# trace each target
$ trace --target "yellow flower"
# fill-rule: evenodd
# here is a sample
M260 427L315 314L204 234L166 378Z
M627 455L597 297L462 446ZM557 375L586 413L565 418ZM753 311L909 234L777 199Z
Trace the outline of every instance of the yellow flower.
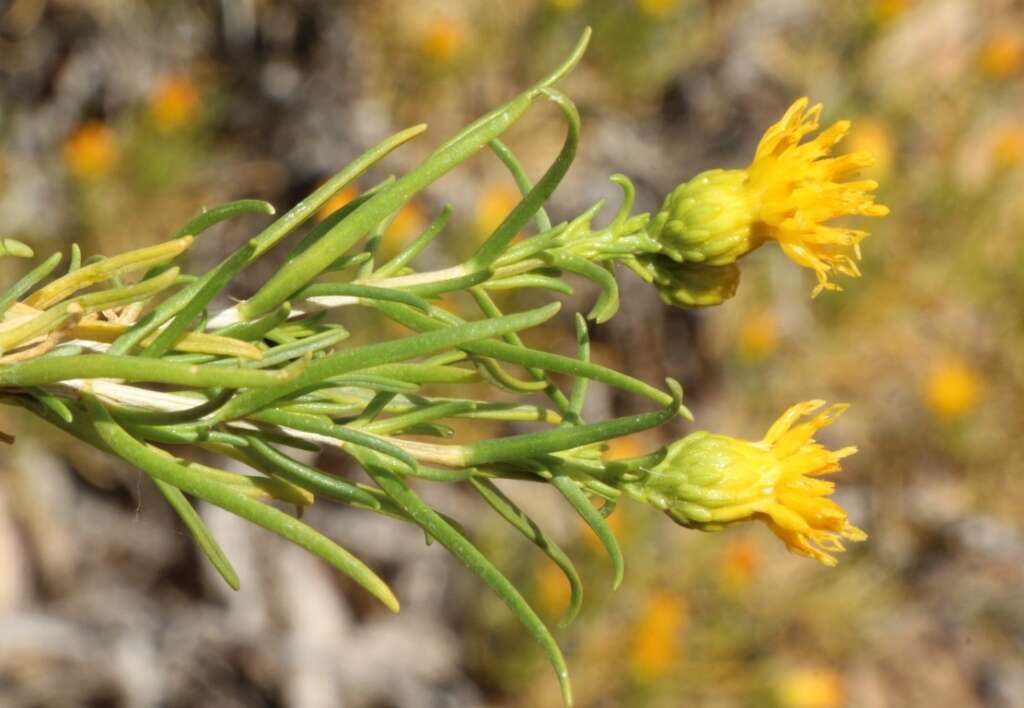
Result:
M314 219L318 223L324 220L333 213L359 196L359 190L355 185L349 184L330 198L317 212Z
M739 328L737 347L740 357L748 361L755 361L763 359L777 349L780 341L779 324L776 317L770 310L762 309L746 315Z
M677 261L724 266L773 239L791 260L816 272L818 283L813 294L840 288L828 278L835 272L858 277L859 242L868 235L865 231L827 225L826 221L847 215L884 216L889 209L874 203L875 180L837 181L874 163L873 155L865 150L831 158L832 147L849 131L850 123L842 120L801 145L801 139L818 129L822 105L809 106L808 98L801 98L763 135L750 166L741 170L708 170L673 190L649 227L650 234L660 242L664 254Z
M644 454L645 448L641 443L638 434L624 437L615 438L607 442L608 447L603 457L607 461L621 460L640 456Z
M739 588L748 584L758 570L761 560L758 546L749 539L740 537L727 545L722 564L722 581L731 588Z
M616 538L622 540L628 540L630 533L628 522L625 512L621 509L616 509L606 518L606 522ZM587 523L578 517L578 528L584 543L593 551L598 554L605 554L605 546Z
M96 121L90 121L81 125L66 141L63 148L63 156L70 173L81 178L95 178L108 174L118 159L118 150L116 138L113 131L103 123Z
M549 562L545 562L536 566L533 579L537 602L541 609L551 614L556 614L569 603L571 594L570 588L562 571L555 565Z
M849 149L853 152L869 152L876 161L873 165L865 168L865 174L875 177L882 178L886 177L891 171L893 156L893 142L890 127L884 119L874 116L862 116L851 127L848 142Z
M630 667L634 676L639 680L648 681L658 678L670 672L678 658L680 634L685 626L686 618L686 606L683 600L676 595L660 590L650 596L633 630L629 649Z
M983 72L994 79L1006 79L1018 71L1024 62L1024 35L1015 32L999 31L989 38L982 48L980 56L980 65Z
M388 255L396 253L410 240L427 226L427 221L423 208L415 201L408 201L397 213L385 232L381 242L381 250L383 254Z
M195 86L189 78L180 76L172 76L163 81L150 99L149 110L154 123L159 130L169 132L182 127L193 121L198 112L200 101L200 95Z
M977 404L981 393L981 383L975 370L962 360L950 357L935 364L929 372L925 384L924 392L926 404L935 416L947 419L960 417L972 411Z
M462 50L465 43L465 28L461 23L451 18L443 17L434 20L426 27L422 39L421 50L428 59L443 64L452 62Z
M638 0L637 4L642 12L656 18L665 17L678 10L682 4L682 0Z
M496 229L519 202L523 196L518 190L510 185L498 184L491 184L484 187L476 204L474 220L475 233L481 242L489 236Z
M995 133L992 149L994 160L1001 167L1010 168L1020 164L1024 159L1024 124L1006 124Z
M911 3L911 0L874 0L873 7L874 14L877 19L884 22L894 19L905 12Z
M781 678L778 688L779 703L786 708L837 708L843 704L843 690L841 678L834 672L830 670L797 669L789 672Z
M842 540L862 541L867 534L850 524L845 511L828 497L834 492L834 484L818 477L839 471L841 459L856 452L856 448L848 447L833 451L814 441L813 436L818 429L832 422L848 406L841 404L832 406L808 420L799 420L822 407L824 401L807 401L791 407L771 427L760 442L752 442L702 431L694 433L671 445L665 459L650 470L638 489L626 487L627 492L663 510L680 525L701 530L715 531L731 524L753 519L763 520L790 550L832 566L837 560L829 553L844 551Z

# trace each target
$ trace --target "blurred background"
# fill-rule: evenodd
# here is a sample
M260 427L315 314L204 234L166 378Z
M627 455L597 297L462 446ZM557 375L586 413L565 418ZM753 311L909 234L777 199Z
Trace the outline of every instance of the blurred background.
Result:
M203 206L244 197L266 198L284 210L373 143L407 124L429 122L428 134L391 156L360 188L410 167L468 120L516 93L564 56L587 24L596 32L585 61L561 87L581 106L584 128L579 158L550 205L555 219L570 218L604 196L619 204L607 175L623 171L639 185L638 210L655 210L671 187L707 168L745 166L762 131L799 95L825 103L825 120L854 119L845 149L871 149L879 160L871 173L893 215L868 225L863 277L811 302L812 277L769 246L745 259L739 294L724 306L699 312L666 309L650 287L622 273L623 312L593 332L595 359L656 383L668 374L683 381L698 427L756 439L789 404L810 398L849 401L852 409L821 437L832 445L858 445L840 479L838 499L871 538L844 555L835 570L792 555L759 523L713 535L686 531L654 511L623 503L611 518L627 552L627 581L612 594L608 564L591 533L547 489L507 489L563 542L581 567L587 592L582 617L557 635L569 658L579 706L769 706L795 708L1024 705L1024 405L1024 4L1016 0L424 0L418 2L9 0L0 3L0 236L21 238L43 255L78 242L88 257L163 241ZM554 707L560 705L553 675L517 621L481 583L414 529L362 512L317 504L307 518L383 572L403 601L403 613L393 617L312 556L214 509L202 511L243 577L241 593L226 590L142 474L1 408L0 429L18 434L17 445L0 449L0 706ZM494 156L482 153L408 205L391 226L383 247L394 249L452 201L457 217L432 266L464 256L517 202L515 187ZM553 624L569 594L556 568L466 494L436 487L422 490L433 503L458 517ZM535 177L557 153L564 131L556 111L538 105L507 136ZM264 222L234 221L199 241L190 256L193 271L217 261ZM594 386L588 413L593 418L637 410L644 405ZM571 353L571 319L562 319L534 344ZM654 435L620 441L611 454L635 456L666 441ZM248 270L233 294L242 298L271 273L273 262ZM4 258L0 282L9 284L27 266ZM588 308L594 294L581 285L567 310ZM330 470L348 463L332 453L319 461Z

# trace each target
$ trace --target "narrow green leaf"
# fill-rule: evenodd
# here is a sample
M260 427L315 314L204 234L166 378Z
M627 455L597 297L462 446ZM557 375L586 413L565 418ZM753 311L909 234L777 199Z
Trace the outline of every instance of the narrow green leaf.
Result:
M361 206L303 253L285 265L254 295L238 308L246 319L260 315L287 299L317 276L334 261L347 252L379 223L408 201L417 193L477 152L492 139L498 136L521 116L531 104L536 92L527 92L505 104L500 112L492 112L487 118L435 152L416 168L402 177Z
M421 234L389 261L376 270L373 276L375 280L386 278L399 272L423 251L443 230L452 212L452 204L445 204L439 216L434 219L425 231Z
M217 294L221 292L250 260L255 251L255 245L251 242L239 249L230 257L215 268L204 280L203 284L184 306L180 310L154 341L143 349L141 356L145 358L159 358L168 352L186 332Z
M354 198L329 214L305 234L299 242L289 253L284 260L286 262L290 261L307 250L312 245L317 242L340 222L346 218L356 209L371 198L380 188L375 188ZM390 176L383 186L393 183L394 178Z
M541 550L564 574L570 586L571 592L569 605L559 623L563 627L569 625L577 616L582 604L582 582L572 561L556 542L547 535L520 507L513 502L490 480L479 478L472 478L468 481L478 493L497 513Z
M350 283L318 283L307 286L296 293L294 299L300 299L329 296L348 296L373 300L384 300L402 303L416 308L424 312L428 311L429 303L411 293L392 288Z
M535 186L530 190L467 262L467 268L475 270L488 268L506 249L508 245L545 203L566 174L575 156L578 144L580 123L578 112L572 102L563 94L553 89L545 87L540 89L538 93L551 100L560 108L568 123L568 131L562 148L552 164ZM497 137L495 134L488 142Z
M161 360L144 360L134 357L99 354L84 354L79 356L38 358L0 368L0 384L12 386L44 385L72 379L111 378L130 381L175 384L200 388L219 386L230 388L272 387L293 380L302 374L299 370L260 371L247 369L173 363Z
M266 334L287 320L291 311L291 305L286 302L272 312L256 320L236 323L217 330L213 334L252 342L261 341Z
M444 383L455 384L473 382L479 380L478 374L473 370L464 368L448 366L435 366L413 363L411 364L387 364L369 368L363 372L367 374L383 376L397 380L415 384Z
M570 449L634 433L657 426L669 420L677 414L681 389L674 380L668 379L667 384L674 396L662 410L636 415L626 416L602 422L532 432L498 439L482 440L462 446L464 465L471 466L527 458Z
M288 413L277 410L265 410L253 415L252 419L258 421L328 437L382 454L402 465L404 471L408 473L414 472L418 465L417 461L408 453L397 447L385 438L362 431L335 424L321 417L298 413Z
M34 252L30 247L23 243L14 239L4 238L0 238L0 257L5 256L10 256L22 258L30 258L34 256Z
M587 317L599 324L606 322L617 312L619 304L619 294L617 280L605 267L581 257L558 251L545 253L543 259L553 266L582 276L597 284L601 289L601 293Z
M572 701L567 666L560 650L549 630L512 583L464 536L421 499L381 457L369 452L359 451L353 453L375 482L428 534L439 542L490 586L516 615L543 649L556 672L566 704L570 706Z
M574 380L570 398L570 408L577 421L582 421L582 413L586 398L589 381L586 377L578 377ZM575 321L577 344L577 359L581 361L589 361L590 353L590 340L586 320L577 312L574 321Z
M243 199L223 204L209 209L204 207L199 214L184 225L176 234L176 238L188 235L197 236L212 226L222 221L244 214L257 214L272 215L276 212L272 204L262 200L250 199Z
M523 329L537 325L553 317L561 306L557 302L548 306L500 318L485 320L423 333L401 339L384 342L336 353L311 363L294 381L267 390L243 392L213 416L212 423L222 422L242 416L265 407L274 401L338 376L374 366L393 363L446 350L472 341ZM0 382L4 374L0 370Z
M353 579L393 611L398 611L399 603L386 583L361 561L336 543L294 518L272 507L253 500L229 486L200 476L165 453L149 447L135 439L116 423L96 399L89 397L86 401L94 430L115 454L155 478L194 496L205 500L267 529L319 556Z
M54 253L42 263L34 268L3 293L0 297L0 316L1 318L11 305L52 273L62 260L62 254Z
M377 510L381 508L380 502L374 497L348 481L326 473L314 467L306 465L284 454L258 437L254 435L246 437L249 441L249 458L262 463L259 467L272 476L281 478L324 498Z
M524 274L489 280L481 286L491 290L510 290L528 288L543 288L567 295L571 295L575 292L569 284L557 278L537 273L524 273Z
M114 416L123 423L150 425L171 425L198 420L209 413L217 409L229 401L235 392L230 389L223 389L197 405L186 409L175 411L164 411L136 410L124 408L119 408L112 411Z
M33 397L37 399L44 406L49 409L63 420L69 423L73 420L73 416L66 403L56 396L44 389L39 387L32 387L30 391Z
M671 395L652 386L615 370L573 358L491 340L481 340L458 346L464 351L530 367L576 376L584 376L593 380L608 384L647 398L660 405L665 405L673 399ZM426 332L445 327L443 323L401 305L379 302L376 307L391 319L415 331ZM688 417L688 411L681 407L680 413Z
M563 416L569 413L569 402L560 388L551 379L545 370L535 367L526 367L531 376L537 381L537 390L543 390L549 398L559 410ZM471 290L471 294L481 311L489 317L501 316L502 312L487 292L482 288L475 288ZM514 333L510 333L503 336L504 341L513 346L524 347L523 341ZM501 370L495 361L493 370L489 365L486 369L493 373L494 369ZM454 317L447 313L443 317ZM522 390L529 390L525 386ZM440 314L440 310L434 311Z
M494 140L490 141L489 146L510 172L523 197L531 191L533 186L524 169L512 150L496 137ZM552 226L545 209L541 206L534 215L534 219L538 231L542 233L550 230Z
M601 512L592 505L588 497L568 475L554 474L551 480L552 485L556 488L577 512L598 537L607 552L612 563L613 571L613 590L617 590L624 578L624 561L622 553L614 534Z
M418 124L392 135L374 146L329 179L320 187L268 227L255 238L258 248L255 257L261 256L295 228L303 223L320 209L334 195L395 149L426 131L426 124Z
M181 491L172 485L154 477L154 483L191 533L200 549L230 588L237 591L240 587L240 582L236 572L225 554L199 515Z
M80 246L76 243L72 243L70 250L70 258L68 270L68 273L72 273L76 271L81 267L82 261L82 254Z

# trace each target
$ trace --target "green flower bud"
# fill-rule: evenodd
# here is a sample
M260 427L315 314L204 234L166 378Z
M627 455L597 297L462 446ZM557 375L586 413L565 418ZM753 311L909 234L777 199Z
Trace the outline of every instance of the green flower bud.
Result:
M697 263L680 263L663 256L655 256L645 262L653 275L653 280L661 298L666 304L681 307L705 307L718 305L734 296L739 282L740 270L735 264L716 266Z
M754 238L753 226L757 210L757 198L746 186L748 177L747 171L714 169L702 173L680 185L668 195L661 209L648 228L649 233L661 244L663 253L678 262L701 263L713 266L730 265L761 243Z

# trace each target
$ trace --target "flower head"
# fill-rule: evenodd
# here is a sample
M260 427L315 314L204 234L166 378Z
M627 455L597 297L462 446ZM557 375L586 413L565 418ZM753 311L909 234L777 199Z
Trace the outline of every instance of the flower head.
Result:
M713 532L731 524L752 519L763 520L791 551L814 558L827 565L834 565L837 561L831 553L844 550L842 539L862 541L867 534L850 524L845 511L828 497L834 490L834 483L819 478L840 470L840 460L856 451L852 446L833 451L814 441L813 436L818 429L830 423L845 410L846 405L834 405L805 421L800 419L822 407L823 401L807 401L791 407L771 427L761 441L753 442L701 431L688 436L670 446L666 458L651 470L640 486L644 500L661 509L682 526Z
M780 340L780 324L778 319L772 311L766 308L756 310L745 315L741 321L737 337L737 349L741 359L752 362L766 358L779 348Z
M666 199L661 211L651 223L650 231L663 245L663 253L677 261L719 266L729 264L770 240L775 240L790 259L815 271L818 281L814 296L826 289L839 289L829 278L835 272L851 276L858 276L859 242L868 235L866 231L828 225L826 221L847 215L882 216L888 213L887 207L874 203L875 180L839 181L857 170L873 165L874 157L865 150L832 158L831 151L850 129L847 121L838 122L803 144L803 138L818 128L822 105L809 106L807 98L801 98L763 135L750 165L744 170L710 170L677 187Z
M835 672L827 668L822 667L818 669L808 668L793 669L782 676L777 688L778 699L783 708L837 708L844 704L844 690L842 678Z
M648 599L633 629L629 649L630 669L635 678L642 681L651 681L668 674L680 659L680 640L687 621L687 605L678 595L661 590L654 592Z
M990 77L996 79L1005 79L1010 77L1018 71L1024 63L1024 35L1017 32L999 31L989 38L982 48L980 58L980 65L983 72Z
M927 375L923 393L928 408L938 418L948 420L961 417L971 412L976 407L981 396L982 383L978 374L967 362L955 357L948 357L934 364Z
M159 86L151 98L149 108L151 116L157 128L164 132L170 132L186 126L195 118L199 111L201 99L198 89L188 77L180 76L173 76L165 79Z
M462 23L453 18L442 17L435 20L426 27L422 39L422 52L429 59L441 64L447 64L453 61L464 48L466 37L465 28Z
M112 129L97 121L90 121L80 126L67 140L63 147L63 156L69 170L74 176L85 179L102 177L110 172L117 160L119 151L116 138Z

